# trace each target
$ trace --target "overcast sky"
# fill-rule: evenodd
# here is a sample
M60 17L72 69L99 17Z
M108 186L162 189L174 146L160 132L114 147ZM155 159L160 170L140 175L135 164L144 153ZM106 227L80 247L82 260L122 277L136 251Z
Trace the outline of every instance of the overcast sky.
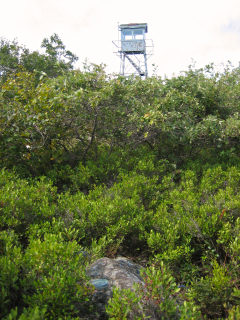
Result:
M67 48L78 56L80 63L86 59L90 62L99 64L103 63L107 65L107 71L110 73L119 71L119 58L113 53L115 49L111 41L118 39L118 23L148 23L148 32L147 37L154 41L154 55L148 60L149 70L154 63L158 69L158 74L162 76L176 74L183 70L186 70L193 60L201 67L212 62L219 65L230 60L234 65L238 65L240 58L240 0L109 0L0 0L0 36L9 40L17 39L19 43L24 45L32 50L39 50L42 39L48 37L54 33L58 34Z

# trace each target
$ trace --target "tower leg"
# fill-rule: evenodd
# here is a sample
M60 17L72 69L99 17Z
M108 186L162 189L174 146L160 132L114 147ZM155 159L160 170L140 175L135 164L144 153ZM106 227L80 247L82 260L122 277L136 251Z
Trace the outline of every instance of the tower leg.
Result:
M120 70L120 74L124 76L125 74L125 54L123 53L121 53L121 61Z
M144 57L145 71L145 78L149 77L148 76L147 62L147 55L148 54L144 53Z

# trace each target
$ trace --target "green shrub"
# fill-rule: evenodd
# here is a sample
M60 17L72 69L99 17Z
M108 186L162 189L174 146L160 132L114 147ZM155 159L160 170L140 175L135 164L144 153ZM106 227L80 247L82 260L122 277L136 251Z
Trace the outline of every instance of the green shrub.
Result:
M120 243L117 241L122 238L122 241L127 240L129 245L132 240L139 242L138 246L142 241L139 234L149 227L152 214L151 208L156 200L155 194L156 188L155 184L157 181L156 177L148 178L135 173L131 175L122 175L119 182L110 188L98 186L87 195L79 192L71 196L69 193L63 194L59 197L57 213L65 223L67 229L70 227L78 231L78 240L85 246L90 246L93 239L97 240L106 235L112 242L116 241L115 253ZM133 243L133 247L136 245Z
M91 311L91 303L90 303L92 291L91 287L87 284L87 280L85 274L86 267L83 250L75 241L68 242L64 242L60 235L45 234L43 241L39 240L32 240L26 250L24 257L24 277L22 281L22 286L24 291L23 298L25 304L32 308L38 307L42 308L46 308L46 318L54 319L66 316L87 315Z
M20 239L24 242L26 242L26 231L30 225L51 219L55 212L56 189L52 185L52 184L45 179L41 179L38 181L30 182L25 179L21 179L17 177L13 178L3 170L2 176L3 177L1 189L1 193L0 214L1 212L0 225L0 229L13 229L18 234ZM6 175L7 179L3 176Z
M18 308L12 309L8 315L8 316L3 319L6 320L42 320L46 319L46 310L45 308L41 309L37 306L36 307L30 308L24 308L20 315L18 312Z
M226 319L231 320L238 320L240 317L240 306L234 306L229 312L228 318Z
M230 300L233 289L233 286L231 282L231 278L227 271L226 267L215 262L213 264L212 274L200 279L193 282L189 295L201 309L202 313L206 315L211 318L218 318L227 316L227 311L230 306Z
M193 302L183 300L184 296L168 269L161 263L158 268L152 267L142 270L141 274L145 284L143 288L141 285L136 285L133 290L121 290L117 288L113 290L113 297L109 301L106 309L107 313L111 319L152 319L150 318L159 319L202 319L200 312Z
M117 288L114 288L113 292L113 296L108 302L108 304L106 308L106 311L109 317L109 319L113 320L142 319L146 319L146 317L144 313L143 308L140 303L142 298L141 295L138 294L130 289L123 289L121 290Z
M18 241L18 238L14 232L9 230L10 231L0 231L0 294L0 318L7 314L10 309L21 303L21 287L20 283L22 262L22 251Z

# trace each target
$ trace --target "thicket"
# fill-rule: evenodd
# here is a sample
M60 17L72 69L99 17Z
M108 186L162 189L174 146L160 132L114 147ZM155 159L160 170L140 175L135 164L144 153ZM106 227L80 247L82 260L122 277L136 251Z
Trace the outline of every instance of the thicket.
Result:
M105 74L103 66L87 65L81 70L74 70L73 65L76 58L55 34L42 42L45 53L31 52L17 44L2 40L0 47L0 317L4 319L96 319L97 315L92 298L94 290L85 273L87 265L99 257L123 255L144 266L145 289L137 286L135 292L116 289L106 309L109 319L146 319L149 314L161 319L240 319L240 313L240 148L240 69L227 66L223 72L216 72L212 64L202 69L191 68L179 76L167 80L154 76L144 80Z

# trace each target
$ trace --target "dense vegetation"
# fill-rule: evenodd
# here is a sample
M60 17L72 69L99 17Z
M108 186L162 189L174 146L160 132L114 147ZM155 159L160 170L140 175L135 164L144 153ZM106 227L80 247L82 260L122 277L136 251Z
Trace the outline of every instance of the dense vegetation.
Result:
M99 257L123 255L146 267L142 275L146 283L145 289L137 288L135 292L116 290L106 309L109 319L145 319L150 309L162 319L240 319L240 313L240 76L240 68L227 67L219 74L212 65L200 70L191 68L180 76L166 79L154 76L145 80L106 74L103 66L85 65L83 70L74 70L73 63L77 58L65 48L58 36L54 35L41 43L45 53L32 52L14 42L1 41L0 50L0 317L4 319L96 319L95 308L92 299L94 288L89 284L85 271L87 265Z

